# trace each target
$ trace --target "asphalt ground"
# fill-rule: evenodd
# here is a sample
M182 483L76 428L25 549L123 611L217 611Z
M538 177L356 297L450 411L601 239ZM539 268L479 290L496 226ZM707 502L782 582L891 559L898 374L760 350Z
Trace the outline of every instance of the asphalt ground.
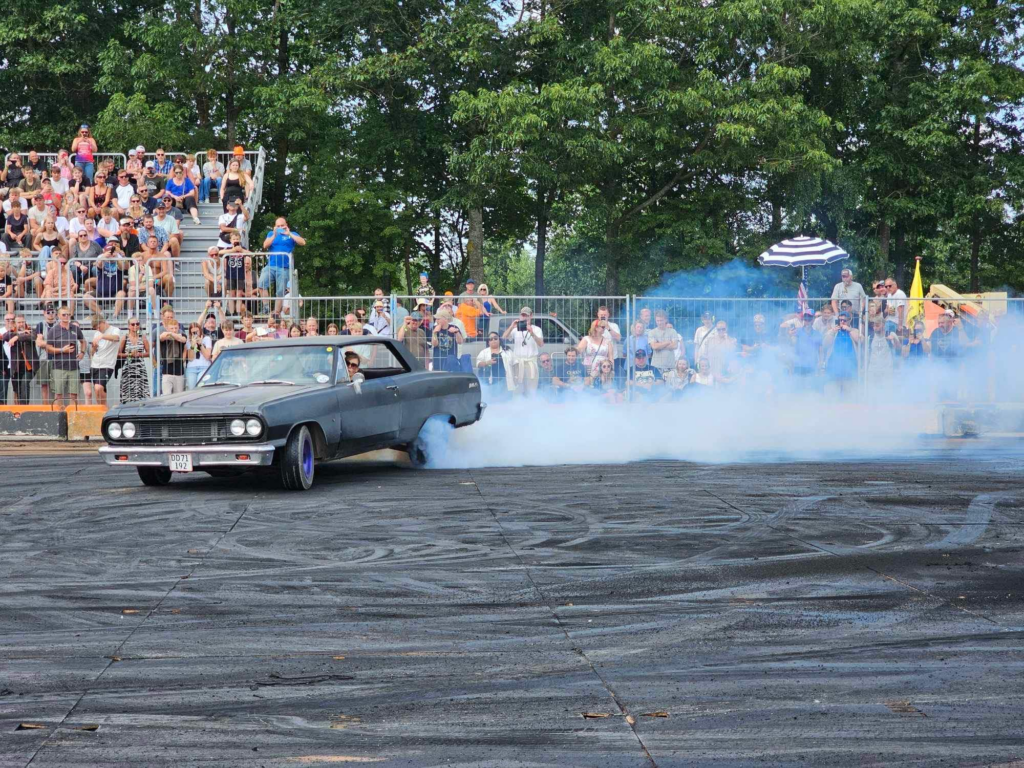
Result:
M188 476L163 489L143 488L133 472L105 467L93 452L8 451L0 461L4 489L0 527L0 766L286 766L292 765L467 766L918 765L1019 766L1024 758L1024 488L1018 442L966 455L949 445L896 462L705 465L654 461L627 465L423 471L385 464L340 464L321 468L311 493L285 493L272 480Z

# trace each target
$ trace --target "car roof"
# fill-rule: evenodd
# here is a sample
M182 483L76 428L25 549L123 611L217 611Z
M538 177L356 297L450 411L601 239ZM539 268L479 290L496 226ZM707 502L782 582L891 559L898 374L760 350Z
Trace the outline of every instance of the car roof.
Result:
M259 342L260 348L288 347L297 346L319 346L330 345L339 347L377 342L394 341L388 337L378 336L335 336L319 335L321 336L278 339Z

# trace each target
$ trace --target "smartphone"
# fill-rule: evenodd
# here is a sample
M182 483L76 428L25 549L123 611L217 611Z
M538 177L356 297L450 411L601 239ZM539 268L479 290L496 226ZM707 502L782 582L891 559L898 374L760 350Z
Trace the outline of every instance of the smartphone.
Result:
M500 354L491 353L491 358L492 362L497 362L500 358Z

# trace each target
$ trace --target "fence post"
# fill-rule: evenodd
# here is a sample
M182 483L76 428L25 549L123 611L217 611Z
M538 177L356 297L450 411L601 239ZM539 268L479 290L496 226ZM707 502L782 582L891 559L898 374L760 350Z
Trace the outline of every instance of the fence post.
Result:
M390 296L390 315L391 319L390 324L390 338L396 338L397 336L396 317L397 305L397 293L392 292Z

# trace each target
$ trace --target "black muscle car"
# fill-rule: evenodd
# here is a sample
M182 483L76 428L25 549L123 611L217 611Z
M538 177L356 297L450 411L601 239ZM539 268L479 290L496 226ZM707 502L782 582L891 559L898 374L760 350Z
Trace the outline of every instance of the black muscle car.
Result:
M174 473L202 471L218 477L261 468L278 472L285 489L303 490L311 488L316 463L388 447L408 451L414 463L425 464L429 448L424 436L426 425L434 419L458 428L478 421L483 409L478 380L471 374L426 371L401 343L382 337L323 336L251 343L223 349L192 391L113 407L103 419L102 430L107 443L99 452L111 466L135 466L144 485L167 485Z

